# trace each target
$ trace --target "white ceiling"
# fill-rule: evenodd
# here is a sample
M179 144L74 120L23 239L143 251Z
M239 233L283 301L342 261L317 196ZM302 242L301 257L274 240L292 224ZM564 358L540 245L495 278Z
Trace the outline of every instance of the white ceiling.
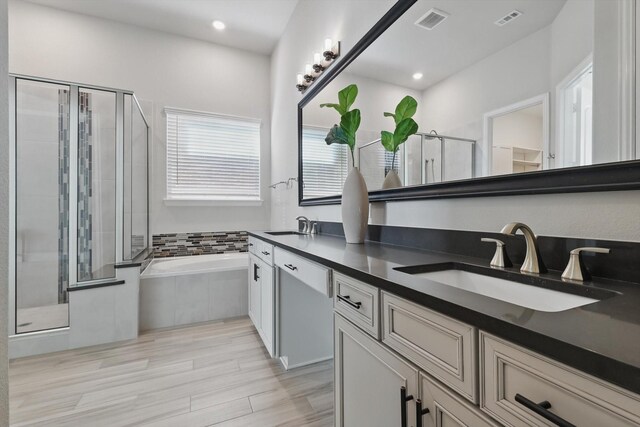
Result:
M420 0L413 6L348 67L350 73L418 90L423 90L453 74L466 68L552 23L567 0ZM449 17L433 30L426 30L413 24L432 7L450 13ZM502 28L493 23L515 9L524 14ZM412 80L414 72L423 72L423 79ZM585 1L585 8L590 3Z
M102 18L189 37L237 48L265 54L271 53L285 29L291 15L296 7L298 0L27 0L33 3ZM212 20L222 20L226 25L225 31L216 31L211 27Z

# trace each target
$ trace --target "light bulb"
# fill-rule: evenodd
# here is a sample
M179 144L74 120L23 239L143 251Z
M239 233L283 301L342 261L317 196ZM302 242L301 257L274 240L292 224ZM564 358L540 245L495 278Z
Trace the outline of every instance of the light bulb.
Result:
M302 74L297 74L297 84L302 84L304 79Z
M321 54L319 53L315 53L314 56L314 64L321 64L323 58Z
M313 71L312 66L311 64L306 64L305 67L305 74L307 75L311 75Z
M418 80L422 78L423 76L423 74L419 72L415 72L417 73L414 73L412 77L414 78L412 79Z
M325 40L324 47L324 51L332 51L333 47L332 39L328 38L326 39Z
M225 23L221 21L217 20L215 20L212 22L212 26L217 30L224 30L226 27Z

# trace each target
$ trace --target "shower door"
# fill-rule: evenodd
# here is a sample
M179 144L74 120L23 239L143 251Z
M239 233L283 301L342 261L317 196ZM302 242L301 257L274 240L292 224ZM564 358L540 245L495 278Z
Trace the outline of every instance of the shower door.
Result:
M69 285L69 263L70 131L70 86L22 79L16 79L14 88L15 98L15 193L15 316L16 334L69 326L67 289Z
M86 286L110 284L115 280L117 264L133 257L148 246L148 197L147 158L148 126L134 95L130 92L20 76L10 76L12 152L11 248L13 261L10 273L15 285L10 288L10 334L20 334L69 327L69 291ZM123 238L125 231L128 237L125 252ZM128 203L122 202L126 193ZM125 131L128 136L125 147Z

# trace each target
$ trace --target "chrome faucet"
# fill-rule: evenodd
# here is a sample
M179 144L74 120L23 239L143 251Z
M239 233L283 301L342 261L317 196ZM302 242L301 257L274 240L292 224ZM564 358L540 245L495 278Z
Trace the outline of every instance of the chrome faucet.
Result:
M296 216L296 221L304 220L304 225L302 231L302 233L309 234L311 233L311 222L307 217L303 216L298 216L297 218Z
M538 249L537 240L535 235L530 227L523 223L515 222L505 225L501 231L502 234L511 235L515 235L519 229L524 234L526 245L526 255L520 270L523 273L532 273L536 274L541 273L545 273L548 271L543 262Z

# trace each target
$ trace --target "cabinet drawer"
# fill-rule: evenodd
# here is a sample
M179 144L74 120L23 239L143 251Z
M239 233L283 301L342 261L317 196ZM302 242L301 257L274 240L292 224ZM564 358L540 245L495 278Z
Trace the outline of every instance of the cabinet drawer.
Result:
M378 340L380 336L379 327L379 292L378 288L364 283L338 273L334 273L334 306L335 310L343 315L366 332Z
M472 402L477 404L477 335L474 327L448 317L390 294L382 291L382 339L385 343Z
M548 411L574 425L581 426L640 426L640 396L624 390L528 350L485 333L480 332L480 365L482 386L480 403L483 410L506 425L515 426L556 426L515 399L517 394L536 404L547 401L550 405Z
M260 240L252 236L248 236L248 252L257 255L259 254L259 250Z
M499 424L496 423L483 413L474 405L463 399L421 371L420 377L422 410L429 409L428 413L424 414L422 419L424 427L434 427L455 426L464 427L468 426L477 427L499 427Z
M331 290L330 271L328 268L307 260L297 255L291 253L280 248L275 248L274 261L275 265L298 279L315 290L328 297L332 296Z
M249 246L249 252L254 254L260 258L264 262L271 266L273 265L273 256L274 250L272 245L262 240L256 238L252 236L249 236L248 244Z

